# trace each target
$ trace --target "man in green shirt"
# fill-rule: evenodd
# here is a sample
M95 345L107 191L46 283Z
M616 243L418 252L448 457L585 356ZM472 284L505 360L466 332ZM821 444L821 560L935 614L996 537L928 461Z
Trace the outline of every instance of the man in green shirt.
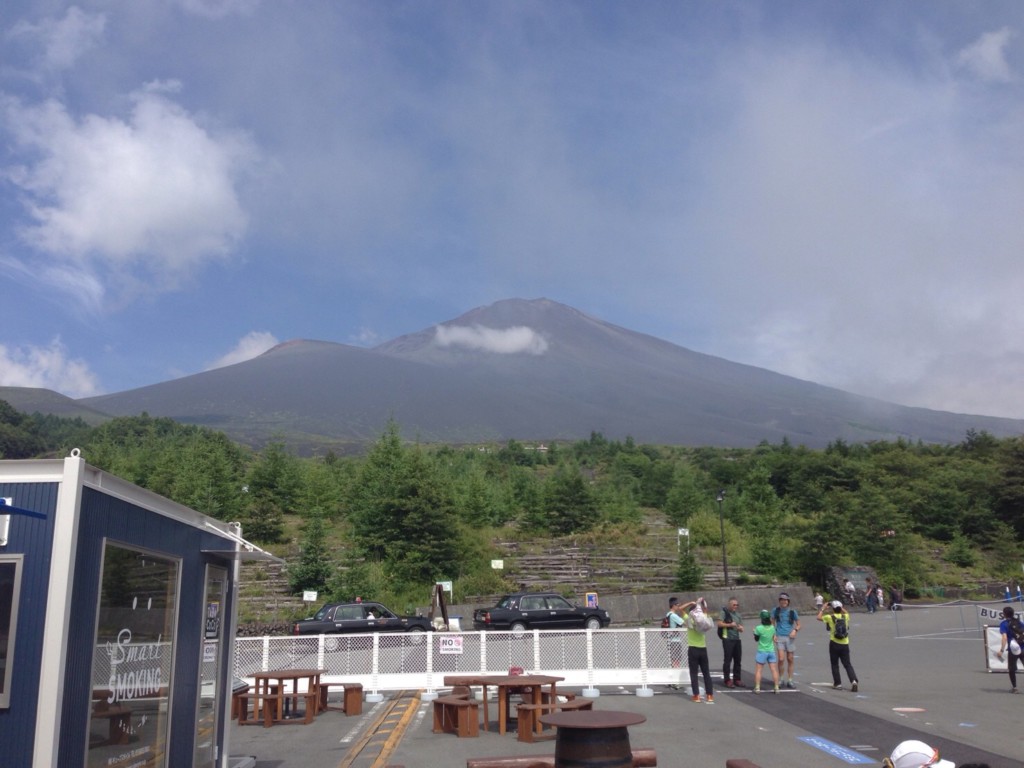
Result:
M716 623L719 635L722 639L723 655L723 675L726 687L744 687L741 677L742 645L740 635L744 630L739 610L739 605L737 597L730 597L726 606L722 608L720 617Z

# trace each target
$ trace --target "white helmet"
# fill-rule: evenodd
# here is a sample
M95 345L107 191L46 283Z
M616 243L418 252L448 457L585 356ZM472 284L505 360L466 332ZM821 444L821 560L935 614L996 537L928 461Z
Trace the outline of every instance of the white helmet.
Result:
M893 768L955 768L955 763L947 760L940 759L938 750L919 740L908 740L898 744L891 754L890 761Z

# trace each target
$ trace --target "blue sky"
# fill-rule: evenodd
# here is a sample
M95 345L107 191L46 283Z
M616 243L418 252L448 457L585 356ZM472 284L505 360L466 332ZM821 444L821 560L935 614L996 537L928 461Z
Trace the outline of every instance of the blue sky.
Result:
M260 0L6 0L0 20L0 384L48 387L75 397L134 388L247 358L282 340L308 338L367 346L434 325L499 299L548 297L610 322L696 350L903 404L1024 418L1024 2L506 2L372 2Z

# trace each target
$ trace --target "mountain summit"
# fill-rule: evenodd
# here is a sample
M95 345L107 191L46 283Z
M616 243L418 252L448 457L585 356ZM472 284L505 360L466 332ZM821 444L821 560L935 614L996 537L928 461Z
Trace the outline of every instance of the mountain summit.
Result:
M428 442L467 443L482 441L584 439L596 431L611 439L631 438L645 443L744 447L788 438L793 443L819 448L834 440L861 441L902 438L942 443L958 443L969 429L985 430L998 437L1022 434L1024 421L949 413L896 405L702 354L601 321L549 299L500 301L439 324L368 349L321 341L294 341L281 344L258 357L239 364L133 390L76 401L110 415L136 415L143 412L218 429L240 441L258 446L277 435L307 451L320 447L342 448L377 438L392 417L406 437Z

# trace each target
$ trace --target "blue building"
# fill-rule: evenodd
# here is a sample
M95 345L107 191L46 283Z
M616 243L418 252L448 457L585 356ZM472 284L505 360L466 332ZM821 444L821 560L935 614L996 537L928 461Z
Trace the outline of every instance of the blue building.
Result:
M75 451L65 460L0 461L0 743L4 768L122 768L174 766L226 768L239 559L270 556L242 539L238 524L215 520L92 467Z

